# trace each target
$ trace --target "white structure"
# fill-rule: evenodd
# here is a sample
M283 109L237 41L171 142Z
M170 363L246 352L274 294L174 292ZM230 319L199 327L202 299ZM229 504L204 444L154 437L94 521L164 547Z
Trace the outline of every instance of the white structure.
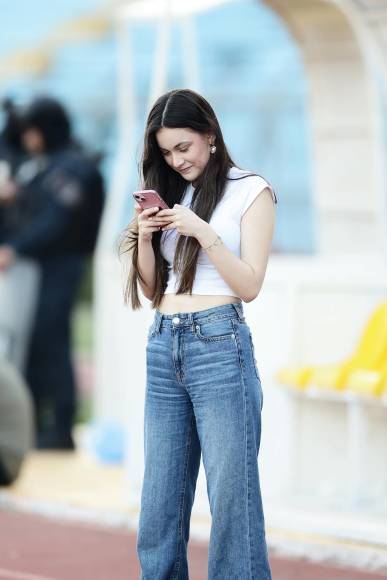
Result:
M352 503L339 525L336 519L327 525L319 510L343 508L351 483L345 461L346 421L345 409L332 403L301 402L305 412L298 432L290 430L295 405L274 385L274 373L282 365L307 362L321 363L339 361L351 350L369 313L387 293L386 184L383 169L382 124L375 75L387 82L387 0L266 0L267 4L279 14L291 31L303 54L309 85L309 99L314 167L313 195L318 218L318 256L310 258L272 256L262 292L255 303L244 305L248 321L253 331L264 391L264 426L260 467L270 540L270 530L293 527L304 530L315 530L349 539L371 537L382 544L387 544L386 525L370 519L366 525ZM121 135L117 164L97 257L96 292L97 340L96 346L97 388L95 407L97 419L115 419L128 426L128 502L134 513L138 512L143 464L142 420L145 379L145 337L153 314L144 298L145 309L135 313L123 308L121 274L117 258L113 251L114 238L127 190L126 159L134 148L129 130L134 116L134 88L130 65L129 35L131 21L137 17L158 21L159 32L150 101L164 90L164 69L168 56L168 36L171 19L179 18L186 29L189 55L195 55L194 31L188 18L192 13L212 6L216 2L170 2L163 13L164 3L143 1L128 3L118 11L117 26L120 62L118 95ZM376 418L377 431L372 446L373 461L368 466L364 484L367 489L366 506L369 510L387 492L387 476L384 457L385 421ZM201 469L193 513L192 532L208 534L210 521L204 476ZM295 448L298 459L299 492L296 496L289 487L295 467L293 460ZM193 65L196 77L187 79L187 85L199 88L197 65ZM304 510L310 508L313 519Z

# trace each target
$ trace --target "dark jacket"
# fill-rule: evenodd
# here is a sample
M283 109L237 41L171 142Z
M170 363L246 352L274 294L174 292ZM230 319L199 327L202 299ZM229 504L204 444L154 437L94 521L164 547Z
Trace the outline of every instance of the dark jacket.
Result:
M3 224L1 236L1 242L12 246L18 254L39 259L64 254L88 255L94 250L104 203L104 188L102 176L94 163L79 151L70 149L44 157L32 159L20 166L15 178L19 186L19 191L16 201L3 212Z

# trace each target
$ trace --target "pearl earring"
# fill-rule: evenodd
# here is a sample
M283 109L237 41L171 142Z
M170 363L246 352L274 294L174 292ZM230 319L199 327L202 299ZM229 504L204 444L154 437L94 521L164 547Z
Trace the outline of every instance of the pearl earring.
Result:
M210 153L213 154L215 153L217 148L216 147L213 143L210 148Z

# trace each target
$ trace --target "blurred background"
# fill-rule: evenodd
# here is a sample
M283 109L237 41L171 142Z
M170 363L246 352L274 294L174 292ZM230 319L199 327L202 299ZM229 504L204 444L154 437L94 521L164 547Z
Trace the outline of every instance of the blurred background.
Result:
M142 414L145 380L144 355L147 330L153 315L146 298L141 313L123 307L123 275L117 249L118 236L133 214L131 192L137 188L144 124L150 105L160 94L172 88L188 87L203 93L215 110L233 159L238 165L261 174L272 183L278 197L276 229L264 288L257 300L244 306L253 334L265 398L260 468L270 547L275 552L387 571L387 473L385 457L387 440L387 151L387 0L271 0L123 1L92 0L30 3L2 0L2 33L0 39L0 99L8 100L23 120L21 132L31 127L23 117L37 98L46 95L60 102L69 117L78 148L103 178L104 208L93 252L88 251L71 305L71 345L76 377L77 403L74 433L76 453L60 455L61 445L39 446L47 452L37 451L28 431L18 450L14 482L0 492L3 500L15 506L20 498L41 505L55 501L57 514L64 504L116 514L136 528L142 477ZM0 272L0 335L4 365L10 365L28 392L25 364L32 343L42 277L40 259L27 253ZM193 538L208 540L210 520L204 475L201 467L191 526ZM69 468L73 482L52 475ZM3 108L0 126L6 126L10 108ZM30 152L18 164L43 157ZM10 342L19 344L18 355L11 355ZM8 245L0 232L0 244Z

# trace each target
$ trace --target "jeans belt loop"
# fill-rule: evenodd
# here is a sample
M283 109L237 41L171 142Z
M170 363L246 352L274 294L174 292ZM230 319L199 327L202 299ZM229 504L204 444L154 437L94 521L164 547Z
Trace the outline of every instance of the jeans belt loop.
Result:
M154 328L154 332L155 334L159 334L162 321L163 317L162 313L161 314L157 309L155 315L156 317Z
M243 321L244 317L243 313L243 309L240 303L231 303L235 310L238 316L239 320Z

